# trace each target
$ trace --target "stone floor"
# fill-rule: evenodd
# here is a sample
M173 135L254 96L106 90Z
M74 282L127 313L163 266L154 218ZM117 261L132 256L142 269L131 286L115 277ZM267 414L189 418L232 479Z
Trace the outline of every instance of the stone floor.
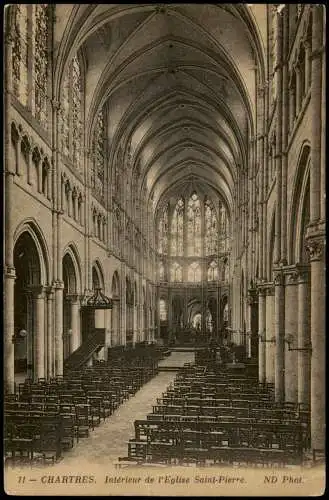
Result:
M167 357L161 360L160 360L158 364L159 368L164 367L183 367L185 363L193 363L194 361L195 355L194 351L188 352L178 352L174 351L176 352L171 352L170 356Z
M165 390L170 383L174 380L176 372L168 372L159 374L141 388L135 395L125 402L109 417L91 432L88 438L82 438L71 450L64 452L64 456L61 461L61 465L65 466L75 466L80 459L85 463L89 462L93 465L109 465L117 462L119 457L127 456L128 450L127 441L134 436L134 420L146 418L147 413L152 412L152 406Z

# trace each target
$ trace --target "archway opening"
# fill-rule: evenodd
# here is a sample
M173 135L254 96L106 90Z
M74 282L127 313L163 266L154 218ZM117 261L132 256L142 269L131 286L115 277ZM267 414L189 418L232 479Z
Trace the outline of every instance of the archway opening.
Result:
M35 379L36 375L36 336L37 332L36 323L36 298L38 293L40 293L41 279L41 270L39 254L35 243L31 235L26 231L19 236L14 248L14 264L16 273L16 277L14 289L14 329L15 335L21 335L21 340L15 344L14 350L15 368L15 382L23 381L26 377Z
M67 253L63 259L63 281L64 285L63 296L63 357L64 361L72 353L72 325L73 315L72 306L76 300L77 288L77 283L74 265L71 255ZM74 332L75 336L78 332Z
M111 288L113 305L112 314L112 337L111 335L113 345L118 345L121 343L120 336L120 282L118 274L116 270L112 279L112 284Z

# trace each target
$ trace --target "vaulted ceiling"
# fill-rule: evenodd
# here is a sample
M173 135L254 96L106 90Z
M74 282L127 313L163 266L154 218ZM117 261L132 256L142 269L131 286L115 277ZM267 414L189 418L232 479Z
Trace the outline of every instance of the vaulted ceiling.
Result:
M91 133L95 116L103 104L107 103L109 114L108 135L112 161L120 145L126 151L129 144L133 166L140 165L141 185L146 187L155 207L164 195L177 185L195 179L211 191L223 196L228 207L233 207L237 180L242 169L247 169L250 139L255 132L256 100L256 86L264 81L264 52L266 5L226 4L138 4L82 5L73 6L57 4L56 8L58 27L55 35L58 76L78 47L82 48L86 62L86 111L87 135ZM61 82L59 78L57 84L59 90Z

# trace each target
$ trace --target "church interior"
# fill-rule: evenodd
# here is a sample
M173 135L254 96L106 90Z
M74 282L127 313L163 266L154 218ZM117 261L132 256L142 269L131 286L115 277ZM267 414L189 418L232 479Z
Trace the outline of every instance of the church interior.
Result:
M97 463L113 460L123 467L131 464L274 465L317 464L325 459L325 110L326 75L325 6L318 4L13 4L5 8L4 65L4 319L5 463L74 463L84 457Z

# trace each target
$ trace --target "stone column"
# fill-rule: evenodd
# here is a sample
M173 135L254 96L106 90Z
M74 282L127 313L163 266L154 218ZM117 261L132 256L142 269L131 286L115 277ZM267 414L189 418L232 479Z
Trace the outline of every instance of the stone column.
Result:
M53 326L54 322L54 312L53 308L54 300L54 291L51 287L47 291L47 361L46 366L47 370L46 371L48 379L52 377L54 372L53 371L53 360L54 356L53 349L53 340L54 330Z
M71 328L72 332L71 339L71 353L75 351L79 347L81 343L80 338L80 303L78 295L70 295L71 305Z
M69 187L67 187L68 194L67 201L67 215L70 217L72 217L72 189Z
M298 326L298 293L297 282L298 274L295 268L287 271L286 277L285 296L285 326L284 330L285 340L285 375L284 379L285 383L285 401L290 402L297 402L298 396L298 386L297 371L298 355L296 350L298 342L298 334L297 330Z
M52 194L52 180L51 169L50 165L47 171L47 197L49 201L51 201L53 197Z
M14 345L12 341L12 338L14 334L14 285L16 276L14 267L7 266L5 271L4 296L4 388L6 393L14 393L15 384L14 383Z
M275 304L275 317L274 321L275 337L275 398L276 402L282 402L284 398L284 329L285 325L284 320L284 306L285 302L284 297L284 292L283 275L282 270L275 271L274 284L275 294L274 298Z
M300 73L300 69L298 65L295 66L296 82L296 116L298 116L301 108L302 95L301 82Z
M306 94L309 89L311 84L311 45L310 40L305 39L304 43L305 55L305 92Z
M312 154L311 155L312 162L310 170L310 196L311 200L310 207L310 221L318 221L320 217L321 194L320 190L321 184L320 177L321 179L321 127L322 107L321 90L322 82L322 54L321 50L322 44L322 33L323 29L322 20L322 5L312 5L313 18L312 37L312 67L311 94L310 109L312 114L311 147Z
M35 313L34 332L34 371L35 379L44 378L45 376L45 303L44 286L39 286L33 289L33 304Z
M29 149L27 155L27 183L30 185L32 185L31 175L32 161L32 151L30 145L28 145Z
M265 360L266 382L269 383L275 383L275 347L274 342L270 341L275 338L274 321L274 312L275 308L274 297L274 286L269 285L266 289L266 325Z
M38 160L37 169L37 189L39 193L42 193L42 158L41 158Z
M55 342L55 375L63 376L63 311L63 292L64 284L58 281L55 286Z
M292 132L294 124L295 116L295 89L292 82L290 82L289 95L289 129L290 133Z
M266 380L266 344L264 341L265 337L266 325L266 299L265 290L260 288L259 291L259 307L258 311L259 315L259 323L258 327L259 327L258 333L259 339L259 382L263 384Z
M310 273L306 268L302 270L299 270L298 291L298 349L307 349L298 351L298 403L310 405L310 392L311 370L311 356L310 343L311 339L310 330L310 308L309 285Z
M311 335L312 349L311 372L311 445L313 449L324 449L325 437L325 378L326 356L325 311L326 307L325 302L325 278L324 245L325 239L323 226L321 233L319 225L315 227L310 227L308 231L307 242L311 260Z

